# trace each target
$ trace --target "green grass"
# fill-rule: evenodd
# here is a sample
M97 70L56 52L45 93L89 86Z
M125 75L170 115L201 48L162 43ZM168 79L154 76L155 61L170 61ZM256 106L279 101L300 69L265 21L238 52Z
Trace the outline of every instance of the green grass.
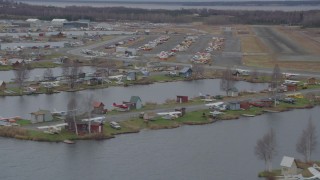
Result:
M6 65L1 65L0 67L0 71L8 71L13 69L12 66Z
M272 170L272 172L270 172L264 171L259 173L258 176L259 177L267 177L280 176L281 174L281 170L277 169L276 170Z
M16 123L20 125L21 126L23 126L31 124L31 121L30 120L20 119L19 121L18 119Z
M152 75L154 76L150 76L149 79L156 82L165 81L171 81L180 80L184 80L184 79L183 77L175 76L177 77L172 77L164 75Z

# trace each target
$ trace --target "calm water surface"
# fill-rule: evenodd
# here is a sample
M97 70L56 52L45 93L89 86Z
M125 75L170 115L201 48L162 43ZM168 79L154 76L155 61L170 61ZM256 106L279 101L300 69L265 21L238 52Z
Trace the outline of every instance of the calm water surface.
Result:
M153 130L146 130L136 134L122 135L110 140L102 141L78 141L74 146L61 143L46 143L0 138L0 170L0 180L28 180L32 179L61 180L68 180L72 179L85 180L91 179L98 180L112 179L116 180L149 179L166 180L170 179L181 180L193 180L197 179L206 180L229 180L233 179L242 180L258 180L257 173L264 169L264 162L254 157L254 148L256 141L260 138L272 127L277 135L278 153L273 162L273 167L278 168L283 155L293 156L299 158L303 157L295 152L295 144L302 131L306 126L308 118L312 116L317 128L318 138L320 134L320 125L318 115L320 108L316 107L312 109L291 111L282 113L264 115L252 118L242 118L238 120L225 121L203 126L184 126L176 129L151 131ZM320 159L320 147L318 143L316 152L312 155L312 159Z

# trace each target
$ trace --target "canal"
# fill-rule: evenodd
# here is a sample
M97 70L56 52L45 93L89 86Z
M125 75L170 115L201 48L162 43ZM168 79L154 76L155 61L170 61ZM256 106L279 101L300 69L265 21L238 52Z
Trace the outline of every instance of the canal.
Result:
M115 179L127 180L138 179L155 179L160 180L175 179L192 180L199 179L204 180L221 179L258 180L257 173L264 169L264 162L256 158L254 154L254 149L257 139L261 138L270 128L274 129L277 141L277 154L273 161L273 166L278 169L282 156L286 155L302 159L301 155L296 153L295 145L302 131L307 125L308 118L312 117L316 125L316 130L319 138L320 126L318 115L320 108L316 107L312 109L304 109L278 113L272 113L250 118L241 118L237 120L223 121L208 125L196 126L184 126L176 129L164 130L145 130L136 134L121 135L111 140L99 141L78 141L73 145L58 143L37 142L0 138L0 170L0 180L28 180L32 179L61 180L68 180L72 179L85 180L92 179L96 180ZM318 143L316 152L312 154L312 159L320 160L320 147Z
M190 97L190 98L199 96L199 93L213 95L224 94L226 93L220 90L220 79L205 79L207 80L185 81L162 83L156 83L149 85L141 85L125 87L111 87L103 89L87 90L76 92L64 92L48 95L44 94L23 96L12 96L0 97L0 116L6 117L11 116L20 116L24 118L30 119L30 113L42 109L54 110L55 109L59 111L67 110L68 100L74 95L77 97L79 106L81 106L82 100L90 94L93 94L95 100L103 102L106 106L105 108L110 109L113 102L118 103L122 103L122 101L129 101L131 96L140 96L143 103L150 102L163 103L168 99L175 99L177 95L185 95ZM267 88L268 84L264 83L251 83L240 81L235 84L239 91L259 91Z

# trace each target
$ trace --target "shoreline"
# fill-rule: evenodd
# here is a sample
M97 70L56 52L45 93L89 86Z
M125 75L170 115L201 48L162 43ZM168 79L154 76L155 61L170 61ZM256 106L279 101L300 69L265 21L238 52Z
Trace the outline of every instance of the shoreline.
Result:
M80 140L105 140L109 139L114 138L119 135L126 134L138 133L142 130L149 129L149 130L172 129L178 128L186 125L190 126L199 125L205 125L214 123L220 121L233 120L242 119L241 114L247 113L248 111L255 116L264 115L262 114L268 113L263 111L265 108L251 108L248 110L243 110L231 113L228 110L224 115L220 116L216 119L209 118L208 116L200 118L203 112L209 115L209 110L205 109L200 110L196 111L187 112L187 114L174 120L166 120L161 118L151 121L147 122L141 119L130 119L119 122L122 128L121 130L116 130L111 128L108 124L104 124L104 132L99 134L88 134L81 136L77 136L72 132L64 130L60 133L54 135L46 134L40 131L32 130L25 129L23 126L19 127L0 127L0 136L2 137L13 138L21 140L29 140L43 142L63 142L66 138L73 141ZM284 107L276 107L280 113L292 110L301 109L309 109L320 105L318 104L313 104L309 102L309 103L299 105L294 107L289 104Z

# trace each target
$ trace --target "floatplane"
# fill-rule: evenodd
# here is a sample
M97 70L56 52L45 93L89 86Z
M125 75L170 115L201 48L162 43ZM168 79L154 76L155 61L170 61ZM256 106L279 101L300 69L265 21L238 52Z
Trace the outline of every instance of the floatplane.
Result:
M64 126L69 125L66 123L62 123L60 124L53 125L47 126L43 126L37 127L38 129L43 130L44 133L53 134L59 134Z
M182 112L178 111L174 111L172 112L163 112L157 113L157 115L162 116L163 119L169 119L169 120L177 118L180 116L181 116Z
M292 78L300 75L301 74L289 73L281 73L283 74L285 78Z
M124 75L116 75L114 76L109 76L108 78L111 80L116 80L117 82L115 83L119 84L123 84L122 79L123 81Z
M87 122L96 122L103 123L106 119L106 117L104 116L98 116L100 117L95 117L91 118L83 119L80 121Z
M211 109L226 110L226 108L224 102L217 102L213 103L209 103L204 105L207 106L208 106L210 110Z
M301 81L291 80L284 80L284 84L296 84L300 82Z
M121 111L127 111L129 107L125 104L119 104L113 103L112 106L113 104L113 108L114 106L116 110Z

